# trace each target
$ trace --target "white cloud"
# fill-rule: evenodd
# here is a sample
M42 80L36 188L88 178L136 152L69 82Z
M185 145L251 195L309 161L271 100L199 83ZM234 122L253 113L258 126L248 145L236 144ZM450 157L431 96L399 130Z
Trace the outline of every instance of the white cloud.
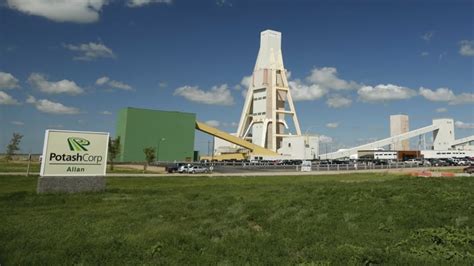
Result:
M132 7L139 7L154 3L172 4L172 0L128 0L127 2L127 6Z
M474 129L474 123L467 123L460 121L456 121L455 123L455 127L457 128L464 129Z
M469 40L464 40L460 42L460 48L459 53L464 56L474 56L474 40L468 41Z
M69 107L64 105L60 103L50 101L46 99L40 99L38 100L34 97L30 95L25 102L35 105L36 109L40 111L41 112L52 114L65 114L70 115L79 113L79 109L74 107Z
M164 81L160 82L158 83L160 84L158 84L160 88L165 88L169 85L165 82Z
M108 47L101 43L96 43L91 42L87 43L75 45L71 44L64 44L63 46L69 50L80 53L78 54L80 55L73 58L75 60L91 61L100 58L114 58L116 57L112 50Z
M408 99L416 95L416 91L408 88L395 85L391 84L383 85L385 84L380 84L374 87L370 86L364 86L358 90L358 95L362 101L371 102L387 101Z
M433 90L427 88L421 87L419 90L419 94L425 98L430 101L441 102L448 102L449 105L470 104L474 103L474 93L463 93L456 95L451 89L447 88L440 88Z
M351 105L352 101L351 99L340 95L333 95L327 99L326 103L329 107L334 108L341 108L348 107Z
M474 93L463 93L456 95L456 97L453 101L449 102L449 105L453 105L468 104L474 104Z
M429 56L429 52L424 51L424 53L423 51L420 55L424 57Z
M448 111L448 109L443 107L444 108L437 108L436 111L438 113L443 113Z
M225 127L237 127L238 125L238 123L236 122L224 122L223 125Z
M35 97L31 96L32 95L29 95L26 100L26 103L31 103L32 104L36 102L36 101Z
M310 84L314 84L318 85L324 89L333 90L346 90L355 89L361 86L355 82L343 80L338 77L338 73L336 68L332 67L325 67L321 68L314 68L311 73L306 79Z
M422 39L429 42L434 36L435 32L434 31L431 31L427 32L420 36Z
M123 90L133 90L133 88L129 85L119 81L112 80L108 82L108 85L111 87Z
M96 80L96 84L99 85L107 85L110 87L123 90L133 90L133 88L129 85L125 83L119 81L113 80L106 76L104 76Z
M11 121L11 124L18 126L23 126L24 124L24 122L18 121Z
M251 75L249 76L244 76L241 81L240 84L240 85L244 87L244 89L248 89L250 85L251 79L252 81L252 77Z
M37 73L33 73L28 77L28 82L33 86L37 88L41 91L45 93L54 94L67 93L65 94L75 95L80 94L85 91L74 82L75 81L64 80L53 82L48 81L42 74Z
M213 86L209 91L202 90L196 86L186 86L180 87L175 90L174 95L181 96L190 101L204 104L213 105L218 105L229 106L234 104L234 99L229 89L227 84L223 84L219 86Z
M103 6L107 4L109 0L7 0L7 5L8 7L30 15L35 15L44 17L57 22L89 23L98 21L100 12Z
M332 123L327 123L326 126L328 128L336 128L340 125L339 124L338 122L330 122Z
M108 111L105 110L105 111L100 112L100 114L105 115L112 115L112 112Z
M107 83L110 79L109 77L105 76L102 77L96 80L96 84L99 85L103 85Z
M315 84L310 85L303 83L301 80L297 79L296 80L290 81L288 82L291 89L291 95L294 101L313 100L318 99L324 96L327 92L327 90L326 90L319 85Z
M428 100L433 101L451 101L455 99L456 97L452 90L451 90L447 88L439 88L435 91L422 87L420 87L419 92L419 94Z
M18 101L11 96L6 93L2 91L0 91L0 105L18 105L19 103Z
M332 143L333 141L332 137L331 137L324 135L320 135L319 138L320 143Z
M231 2L228 0L216 0L216 5L218 5L220 7L231 7L233 6Z
M220 122L216 120L209 120L204 123L206 124L213 127L218 127L220 126Z
M18 82L19 82L12 74L4 72L0 72L0 89L10 89L19 87Z
M350 90L359 88L361 85L353 81L347 81L339 78L338 75L337 69L333 67L325 67L321 68L314 68L309 76L305 78L304 82L298 79L293 80L288 82L289 84L294 101L313 100L318 99L322 97L327 94L331 90Z

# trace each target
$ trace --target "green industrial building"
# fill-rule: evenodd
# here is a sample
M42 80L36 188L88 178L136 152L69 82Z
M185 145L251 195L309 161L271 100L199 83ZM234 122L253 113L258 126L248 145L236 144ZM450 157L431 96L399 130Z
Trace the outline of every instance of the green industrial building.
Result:
M120 137L121 146L118 161L125 162L143 162L145 159L144 148L151 147L156 149L156 160L161 161L189 161L193 160L194 154L194 143L196 119L196 115L192 113L177 112L132 108L128 107L119 111L118 120L116 131L116 136Z

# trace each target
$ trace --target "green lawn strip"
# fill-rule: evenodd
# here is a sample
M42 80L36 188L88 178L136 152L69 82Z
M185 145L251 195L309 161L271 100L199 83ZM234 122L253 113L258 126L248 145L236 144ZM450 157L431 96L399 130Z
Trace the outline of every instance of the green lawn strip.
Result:
M159 177L109 177L106 193L87 193L68 195L35 195L36 177L0 177L0 238L0 264L14 264L244 264L367 264L372 263L401 264L472 264L474 251L474 200L472 195L474 180L468 177L449 179L430 179L382 174L347 174L327 176L267 177Z
M27 172L27 168L28 162L26 161L13 161L7 162L3 160L0 160L0 172ZM37 174L40 170L40 163L35 161L30 163L30 172L32 173L36 172Z

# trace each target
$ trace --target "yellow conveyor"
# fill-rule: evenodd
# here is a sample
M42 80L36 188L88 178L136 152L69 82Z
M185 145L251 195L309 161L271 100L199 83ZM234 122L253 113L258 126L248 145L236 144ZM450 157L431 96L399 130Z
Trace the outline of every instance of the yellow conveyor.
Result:
M210 126L204 123L196 121L196 129L211 135L222 139L234 144L250 150L251 153L255 155L260 155L275 156L279 154L275 152L254 144L225 132Z

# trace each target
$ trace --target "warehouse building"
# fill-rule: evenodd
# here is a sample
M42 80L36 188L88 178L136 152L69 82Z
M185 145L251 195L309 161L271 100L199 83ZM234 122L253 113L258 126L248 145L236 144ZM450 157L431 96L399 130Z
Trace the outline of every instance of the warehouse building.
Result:
M196 114L190 113L155 110L132 108L128 107L119 111L116 132L116 136L120 137L121 146L118 161L123 162L142 162L146 159L143 150L148 147L155 148L157 161L192 161L194 158L194 145Z

